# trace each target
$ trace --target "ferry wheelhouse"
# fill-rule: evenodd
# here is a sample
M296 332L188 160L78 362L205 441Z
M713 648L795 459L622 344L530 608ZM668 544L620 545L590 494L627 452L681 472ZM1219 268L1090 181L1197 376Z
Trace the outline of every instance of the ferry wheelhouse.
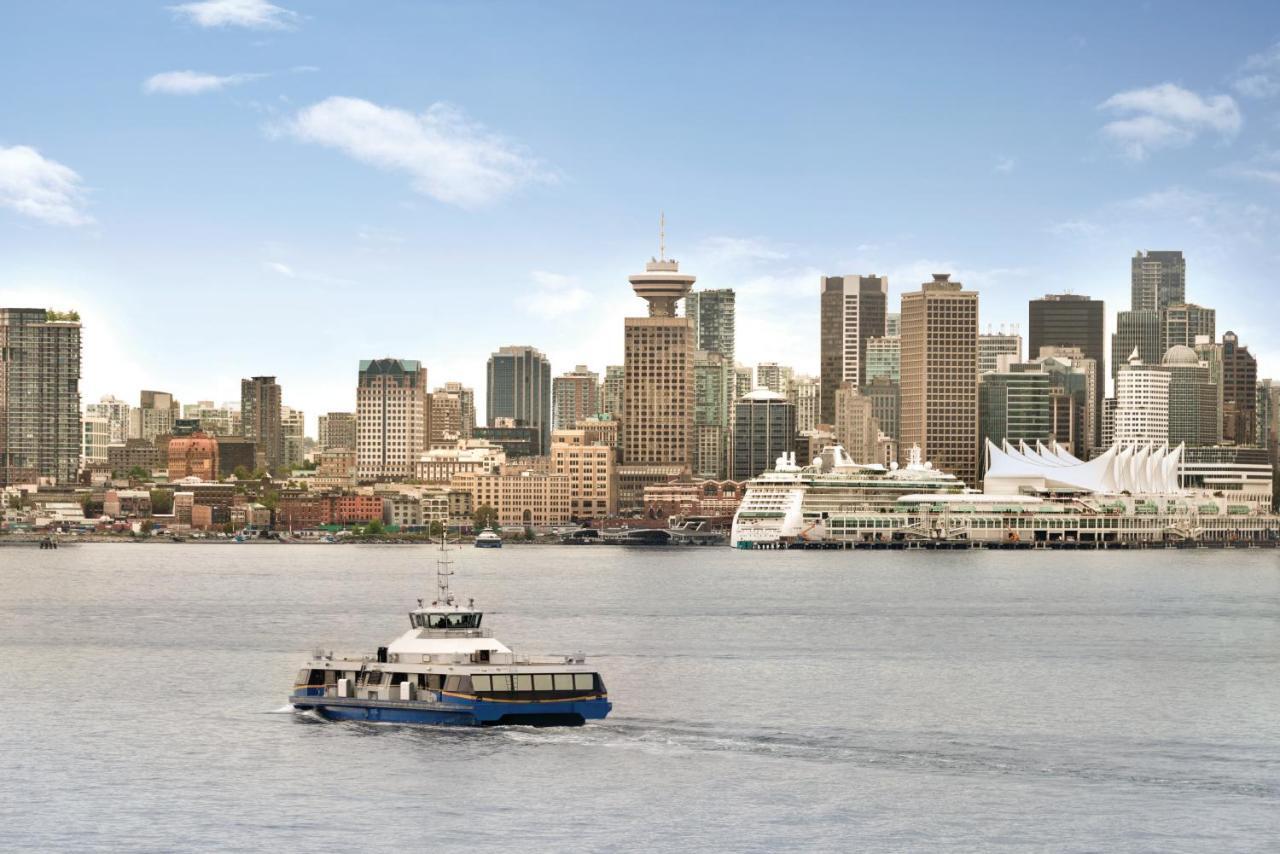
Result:
M450 564L442 542L437 599L408 612L409 630L372 655L350 657L317 650L299 672L289 702L295 709L314 712L327 719L392 723L479 726L502 725L571 726L606 717L611 708L604 682L581 654L541 657L518 654L494 638L483 625L484 614L475 608L473 599L461 604L449 590Z

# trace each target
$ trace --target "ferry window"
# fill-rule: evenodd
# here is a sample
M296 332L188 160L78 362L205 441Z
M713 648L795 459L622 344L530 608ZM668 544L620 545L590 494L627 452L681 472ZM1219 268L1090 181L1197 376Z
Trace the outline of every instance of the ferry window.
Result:
M554 687L556 691L560 691L573 690L573 674L554 674Z
M448 676L445 681L444 690L449 691L456 691L459 689L461 680L459 676Z
M514 675L514 685L516 691L528 692L533 690L533 677L528 674Z
M448 621L446 615L438 614L434 615L430 615L429 618L431 628L444 629L448 627Z
M325 670L313 669L310 673L308 684L315 686L323 685L325 682Z
M580 674L574 674L574 686L575 690L582 690L589 691L594 689L594 681L593 674Z
M548 691L552 690L553 681L551 674L536 674L532 676L535 691Z
M488 691L492 690L490 675L477 674L472 676L472 682L474 690L479 691Z
M366 676L366 681L368 685L377 685L381 684L383 674L378 671L369 671Z
M308 684L310 673L309 669L303 669L298 672L295 683L299 685L303 685Z
M507 692L511 691L512 685L510 675L495 675L492 677L493 691L502 691Z

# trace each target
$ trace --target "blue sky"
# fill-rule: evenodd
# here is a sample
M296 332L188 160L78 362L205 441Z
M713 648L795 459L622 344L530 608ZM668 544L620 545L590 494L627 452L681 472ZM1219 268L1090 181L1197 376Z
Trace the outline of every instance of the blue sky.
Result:
M657 214L666 211L668 251L705 286L739 289L739 359L778 361L816 372L818 275L887 273L893 297L941 270L980 290L982 325L1026 324L1026 300L1066 289L1106 299L1109 314L1127 307L1129 258L1135 250L1181 248L1188 254L1188 298L1218 308L1219 331L1234 329L1261 358L1263 375L1279 372L1274 272L1280 265L1280 7L1273 3L805 3L380 3L237 0L90 3L42 0L7 4L0 63L0 303L79 308L85 323L84 397L136 397L139 387L173 390L183 401L236 399L241 375L277 374L288 402L309 414L353 407L357 360L386 355L423 359L433 385L458 378L482 390L485 357L501 344L530 343L548 352L556 370L621 362L623 316L643 311L625 279L657 250Z

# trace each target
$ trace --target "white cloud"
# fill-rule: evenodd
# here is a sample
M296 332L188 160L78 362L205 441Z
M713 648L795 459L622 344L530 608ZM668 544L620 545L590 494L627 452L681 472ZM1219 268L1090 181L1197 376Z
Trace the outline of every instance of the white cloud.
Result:
M281 130L300 140L335 148L358 160L385 170L408 173L414 189L439 201L469 208L486 205L530 182L553 182L557 175L522 149L469 120L458 108L438 102L420 114L382 106L362 99L334 96L299 111Z
M273 261L268 261L263 263L267 269L288 278L296 278L297 275L293 268L288 265L281 262Z
M250 74L246 73L227 75L217 75L189 70L181 70L158 73L148 78L143 85L144 90L151 94L192 95L223 89L227 87L237 85L265 76L261 74Z
M299 17L297 13L263 0L199 0L170 7L171 11L202 27L242 27L252 29L290 29Z
M698 256L711 264L730 264L751 261L766 261L785 260L788 256L788 252L773 246L758 238L740 238L716 236L703 240L697 249Z
M61 225L81 225L94 221L84 210L84 192L80 176L72 169L56 161L45 158L34 148L19 145L7 148L0 147L0 205L49 223Z
M1243 96L1253 98L1265 98L1280 94L1280 41L1263 52L1250 56L1242 66L1240 75L1232 83L1233 88Z
M1099 105L1099 109L1122 116L1104 125L1102 133L1118 144L1126 155L1135 160L1143 160L1154 150L1190 144L1201 132L1215 132L1225 138L1234 137L1244 122L1235 100L1229 95L1202 96L1171 83L1117 93Z
M1016 160L1011 157L1003 157L999 159L994 167L995 173L1006 174L1010 173L1016 168Z
M533 291L521 297L520 301L523 307L533 315L546 319L554 319L577 313L587 306L591 301L590 293L578 285L577 281L574 277L546 271L534 271L531 275L534 285Z

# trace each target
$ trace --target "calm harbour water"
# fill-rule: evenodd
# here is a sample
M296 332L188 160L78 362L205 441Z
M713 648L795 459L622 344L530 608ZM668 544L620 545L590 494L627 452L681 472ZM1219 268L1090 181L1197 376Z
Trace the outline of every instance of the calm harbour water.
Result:
M498 639L527 652L585 652L605 676L615 708L608 721L575 729L427 729L323 722L282 709L295 672L310 648L366 653L403 631L411 602L432 590L435 557L427 547L228 545L84 545L58 551L0 548L0 676L5 687L0 732L0 848L7 850L506 850L510 851L851 850L1275 851L1280 839L1280 552L1002 553L742 553L727 549L643 551L612 548L522 547L458 552L454 589L477 599Z

